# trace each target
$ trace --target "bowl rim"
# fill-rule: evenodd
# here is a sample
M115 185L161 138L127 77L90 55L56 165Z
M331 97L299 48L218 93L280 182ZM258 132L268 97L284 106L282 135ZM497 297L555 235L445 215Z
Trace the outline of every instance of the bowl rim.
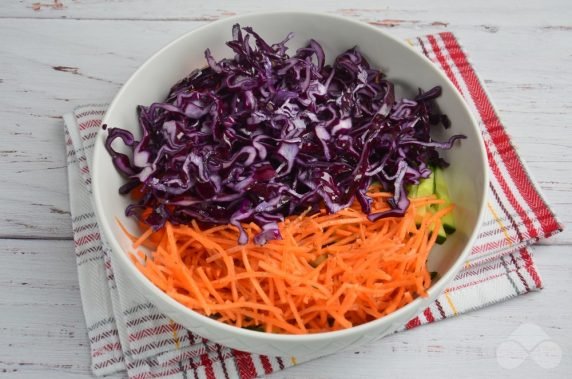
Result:
M477 122L467 103L449 78L431 61L402 40L367 23L342 16L317 12L286 11L257 12L245 13L213 21L185 33L161 48L144 61L121 87L110 104L102 120L102 125L106 124L108 119L128 86L135 80L141 70L165 51L201 30L211 28L223 23L239 23L244 17L287 16L310 16L329 19L337 22L351 24L357 27L369 29L407 49L422 58L426 66L437 74L445 82L449 85L452 94L458 98L478 136L476 143L480 146L480 160L484 170L481 206L478 212L476 226L468 238L465 246L449 270L444 273L439 280L428 289L426 297L418 297L408 304L385 316L350 328L333 331L298 335L292 334L263 333L233 326L213 319L189 308L170 297L151 282L136 268L113 235L110 224L106 222L104 216L105 212L100 191L97 184L101 165L94 164L92 171L94 209L98 223L115 257L119 260L122 268L129 271L129 280L135 280L153 294L155 299L160 299L164 304L178 312L195 319L219 331L227 332L270 342L313 342L363 333L373 330L380 324L394 325L398 320L401 324L400 316L413 309L420 309L424 302L436 298L452 280L460 270L476 239L485 214L487 191L489 180L488 162L484 141ZM104 145L102 141L104 131L102 127L98 132L92 162L97 162L100 155L104 153Z

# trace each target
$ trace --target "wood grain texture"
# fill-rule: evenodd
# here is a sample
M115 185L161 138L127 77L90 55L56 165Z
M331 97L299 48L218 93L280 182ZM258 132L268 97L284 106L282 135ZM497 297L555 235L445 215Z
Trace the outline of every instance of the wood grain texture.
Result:
M572 11L563 0L552 0L541 2L532 0L499 2L494 0L485 0L461 5L449 0L435 0L430 2L393 0L387 0L382 3L370 0L354 0L346 2L336 2L328 0L312 0L306 1L296 0L285 2L262 3L256 0L244 0L231 2L222 0L213 0L206 2L198 0L170 0L168 6L161 0L145 1L145 6L139 0L60 0L62 7L49 6L54 0L26 0L22 1L5 1L0 7L0 17L21 18L39 18L52 19L56 18L77 19L155 20L170 21L212 21L217 19L247 12L257 12L267 10L299 10L338 14L357 18L363 21L376 23L386 27L409 25L414 27L435 26L455 26L465 23L479 23L491 33L501 26L544 25L548 27L567 27L570 23ZM34 10L34 3L43 4L38 10Z
M206 22L166 21L4 19L0 24L0 33L9 43L0 47L0 115L4 121L5 138L0 141L0 168L4 174L4 189L0 194L3 207L0 216L0 237L71 238L67 199L61 115L79 104L110 101L122 82L151 54L172 39ZM572 34L568 30L550 29L541 31L528 27L500 29L494 35L478 27L454 30L467 48L490 92L508 129L533 175L537 179L565 223L572 221L572 200L567 195L572 188L569 172L572 156L572 128L564 120L570 109L568 90L572 84L572 52L568 42ZM392 27L392 33L403 38L439 30L439 26L411 30L410 25ZM572 231L567 231L549 243L571 243ZM529 44L540 46L535 52L536 65L530 65ZM131 43L140 40L145 35L145 43ZM117 38L117 30L121 30L121 38Z
M170 0L168 7L163 0L138 1L134 0L61 0L62 7L53 7L53 0L0 1L0 116L3 134L0 140L0 332L0 375L18 378L90 378L88 348L72 244L61 115L80 104L110 101L120 86L148 56L175 37L216 19L253 11L299 9L336 14L367 22L402 38L448 30L460 37L529 169L564 224L572 225L572 136L570 90L572 86L572 6L567 0L537 1L505 1L487 0L463 4L452 1L354 0L342 4L327 0L262 3L254 0L229 2L220 0L202 1ZM276 378L361 378L468 375L488 375L492 377L568 376L572 369L572 268L572 230L566 231L537 249L536 259L547 289L454 319L391 336L371 346L302 365L272 376ZM539 325L563 350L562 363L553 370L544 370L529 359L516 370L505 370L497 363L495 350L519 325L529 322Z
M536 248L535 256L546 287L542 292L528 294L507 302L441 322L394 335L358 350L339 354L302 365L277 374L272 378L349 378L410 377L414 374L423 372L429 377L446 376L449 372L486 374L492 377L521 375L560 377L572 371L572 326L569 321L572 317L572 303L563 301L571 296L569 288L572 281L572 257L567 246L541 246ZM75 378L90 377L88 345L82 313L71 241L0 240L0 320L0 376L4 372L15 378ZM496 361L496 348L522 323L534 323L543 329L565 353L559 366L549 371L541 368L529 359L517 369L510 371L503 369ZM409 366L412 361L416 367Z

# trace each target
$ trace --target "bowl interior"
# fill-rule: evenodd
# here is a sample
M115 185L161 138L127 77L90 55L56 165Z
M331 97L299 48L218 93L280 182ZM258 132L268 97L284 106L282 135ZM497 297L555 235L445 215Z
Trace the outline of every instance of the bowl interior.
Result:
M276 13L263 15L248 15L235 19L225 19L194 31L180 38L161 50L143 65L120 90L103 121L110 126L127 129L140 136L135 106L163 100L173 84L188 74L194 69L205 65L204 50L209 47L216 59L233 56L224 43L231 38L231 25L238 21L243 26L251 26L269 42L281 41L289 31L295 31L295 36L289 43L289 51L294 51L305 44L309 38L314 38L322 44L329 62L338 54L356 45L373 66L382 69L395 84L398 95L412 95L419 88L428 89L436 85L443 86L443 94L438 100L438 106L452 120L452 129L435 131L435 138L444 139L453 134L462 133L469 138L443 154L452 165L446 171L451 197L456 206L457 232L449 238L444 246L438 246L429 258L429 268L440 273L444 282L452 279L454 272L461 264L460 257L468 252L468 244L478 226L483 207L486 184L486 161L482 140L475 122L462 99L448 80L432 66L430 62L415 52L408 46L367 25L332 16L301 13ZM102 147L106 135L103 131L98 137L94 159L93 182L97 215L105 236L116 254L126 256L131 244L116 225L115 218L119 219L128 229L135 230L135 223L123 215L130 198L118 195L117 188L125 181L115 170L109 157ZM442 290L444 285L439 281L436 286L438 291ZM127 260L120 258L121 264L130 264Z

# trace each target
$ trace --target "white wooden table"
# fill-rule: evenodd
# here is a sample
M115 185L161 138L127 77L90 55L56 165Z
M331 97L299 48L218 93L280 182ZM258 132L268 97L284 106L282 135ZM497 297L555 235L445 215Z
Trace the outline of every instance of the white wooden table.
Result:
M79 104L110 101L121 84L150 54L175 37L218 18L246 12L292 8L339 14L372 23L402 38L444 30L452 31L461 39L490 92L513 139L562 221L570 227L572 214L572 4L568 1L510 1L484 0L464 3L453 1L357 0L341 2L329 1L292 0L276 2L202 0L194 2L181 0L172 1L100 0L42 0L42 4L34 5L35 0L4 0L0 4L0 376L22 378L90 378L88 346L76 274L68 200L61 115ZM484 376L538 376L569 377L572 373L572 230L568 230L536 248L536 259L546 287L544 291L528 295L463 316L386 338L373 346L308 363L273 376L277 378L344 378ZM532 342L543 331L561 355L554 368L546 369L524 354L521 366L507 370L495 352L520 325L519 333Z

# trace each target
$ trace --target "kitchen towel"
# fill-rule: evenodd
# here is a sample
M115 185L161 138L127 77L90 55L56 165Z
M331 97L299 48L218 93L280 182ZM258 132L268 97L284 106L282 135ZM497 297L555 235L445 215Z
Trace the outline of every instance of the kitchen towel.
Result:
M92 207L90 169L94 142L107 106L90 104L79 107L72 113L64 116L69 188L76 258L83 306L88 331L94 375L105 375L125 370L129 378L171 377L176 378L235 378L248 379L274 372L304 361L304 357L268 357L237 351L206 340L177 324L162 314L137 291L119 269L102 238ZM550 237L562 228L525 168L483 86L457 39L450 32L421 37L409 41L412 48L423 53L448 76L463 96L479 123L487 150L491 174L486 216L470 255L464 267L447 289L432 305L401 328L408 329L490 305L541 288L542 283L534 262L530 245L541 239Z

